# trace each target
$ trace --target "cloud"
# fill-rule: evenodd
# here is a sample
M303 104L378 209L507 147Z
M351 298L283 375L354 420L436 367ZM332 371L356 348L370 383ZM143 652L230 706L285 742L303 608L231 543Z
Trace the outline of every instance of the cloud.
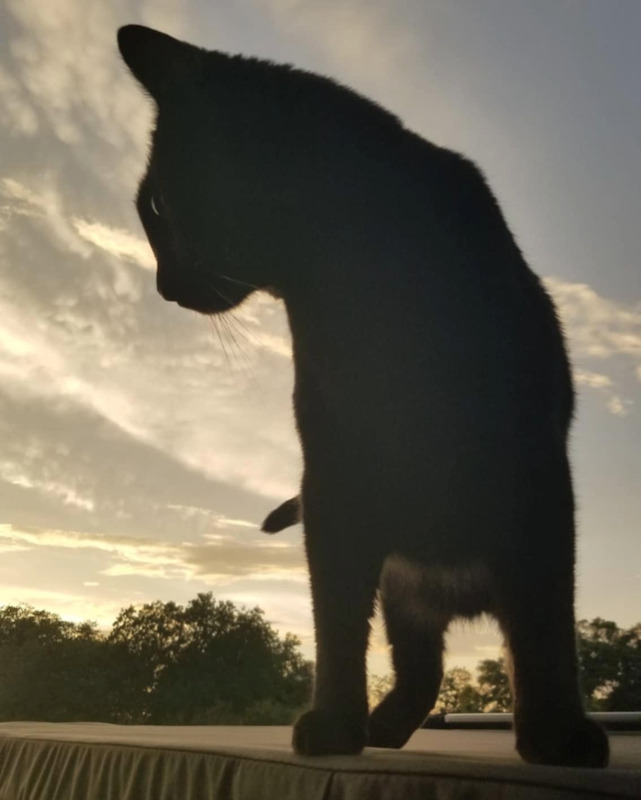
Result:
M641 362L641 302L636 305L628 305L604 298L588 285L581 283L572 283L551 277L545 280L558 306L575 353L579 356L600 359L606 359L613 356L625 356L636 362Z
M307 575L301 547L284 542L274 542L255 539L243 542L231 536L219 536L196 543L185 542L181 543L127 536L116 536L85 532L18 527L8 524L0 524L0 543L12 549L50 548L54 550L95 550L107 556L107 564L100 569L100 573L108 578L134 575L164 579L199 580L211 586L229 585L241 579L283 580L305 583Z
M627 416L633 403L631 400L621 398L620 395L614 392L615 382L609 377L603 374L577 369L574 372L574 378L576 386L584 386L601 391L607 398L606 407L613 415L621 417Z
M13 216L27 216L40 223L50 235L52 243L65 253L70 252L88 259L91 249L77 234L64 208L64 202L61 195L55 186L55 182L52 174L39 175L37 192L24 183L13 178L5 177L0 180L0 193L5 200L2 210L5 218Z
M57 138L63 143L77 146L83 142L88 131L112 145L121 145L135 137L141 145L149 112L136 96L133 87L117 79L123 72L115 49L115 32L120 21L131 15L124 0L88 5L79 0L59 0L44 4L38 0L5 0L6 11L18 25L18 32L10 43L11 65L25 89L29 104L37 108Z
M616 395L612 395L608 401L607 406L609 411L616 416L624 417L629 413L629 409L634 403L630 400L625 400Z
M222 479L277 498L288 494L297 481L297 447L290 409L292 371L285 319L281 310L274 315L275 301L263 297L250 301L215 332L210 321L160 302L148 271L126 266L115 250L142 265L147 257L141 240L106 225L82 222L61 212L60 204L32 190L26 183L6 178L0 186L14 213L17 207L24 227L12 225L1 245L0 257L10 264L38 263L52 257L49 247L31 234L38 225L67 256L47 272L8 269L0 280L0 372L4 392L11 396L62 402L91 409L136 439L149 443L216 479ZM93 260L89 271L82 265L97 247L109 261L101 266ZM263 423L268 409L274 412L267 427Z
M603 389L612 387L613 383L612 379L605 375L578 369L574 371L574 376L575 382L579 385L587 386L592 388Z
M215 529L229 529L244 528L256 530L258 526L255 522L251 522L243 519L232 519L207 508L189 506L178 504L170 504L165 507L172 511L177 511L184 519L191 520L199 518L208 521Z
M25 488L38 490L61 501L65 505L73 506L90 512L94 510L95 504L92 498L79 494L77 490L62 480L40 480L30 475L25 471L23 463L8 461L0 462L0 478L8 483Z
M90 620L97 622L100 627L104 629L110 628L119 611L130 602L137 602L140 598L122 594L118 599L106 598L96 598L84 592L63 591L31 586L4 584L0 590L0 605L12 605L25 604L59 614L62 618L70 621L79 622Z
M155 258L146 240L139 237L124 229L110 227L96 221L92 222L73 216L71 220L73 226L81 238L113 256L117 258L122 258L144 269L155 270L156 266Z
M3 110L3 117L6 128L15 135L26 136L31 136L37 132L39 127L37 113L25 97L23 88L18 80L0 65L0 106Z
M277 27L291 35L304 39L308 47L319 49L324 57L336 72L366 80L383 78L387 80L399 61L415 50L417 43L414 31L396 24L393 7L355 1L345 2L341 0L261 0L261 5L269 12Z
M632 400L620 396L615 379L602 371L608 366L623 363L626 370L641 376L641 304L625 304L603 297L587 284L568 282L552 277L544 280L554 298L567 334L575 366L575 384L601 392L606 398L606 408L615 416L626 416L633 404ZM586 368L598 362L599 371Z

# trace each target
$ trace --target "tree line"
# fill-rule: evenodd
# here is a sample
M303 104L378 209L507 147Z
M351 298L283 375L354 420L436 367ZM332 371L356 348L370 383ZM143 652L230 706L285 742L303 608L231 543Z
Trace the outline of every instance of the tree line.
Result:
M278 634L258 608L245 610L228 601L218 601L210 594L199 594L185 606L161 601L121 609L109 633L102 633L94 622L67 622L55 614L23 605L0 607L0 720L78 721L83 720L143 724L290 724L310 698L314 666L301 655L297 637ZM589 711L641 710L641 624L623 630L614 623L599 618L578 623L578 646L583 689ZM511 695L503 658L479 661L474 679L470 671L457 667L446 672L434 712L511 711ZM374 702L392 686L390 676L371 679L370 698Z
M75 623L62 620L58 615L22 605L0 607L0 720L93 721L146 724L289 724L308 701L312 682L312 665L298 652L299 640L290 633L280 637L258 609L244 610L227 601L216 601L211 594L199 594L185 606L160 601L122 609L108 634L101 633L94 622Z
M596 618L590 621L584 620L577 623L577 639L581 684L586 708L590 711L641 711L641 622L628 629L621 629L614 622ZM512 711L512 700L505 658L481 660L477 665L475 680L469 669L454 667L445 673L440 692L433 713L467 713ZM374 678L370 699L377 701L391 686L391 677Z

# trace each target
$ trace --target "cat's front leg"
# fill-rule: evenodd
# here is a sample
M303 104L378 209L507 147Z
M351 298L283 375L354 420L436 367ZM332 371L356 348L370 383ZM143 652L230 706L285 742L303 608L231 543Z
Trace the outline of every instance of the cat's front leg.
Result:
M296 752L303 755L358 754L366 744L367 719L366 658L369 628L382 561L372 550L371 542L360 536L358 521L341 518L326 508L319 513L305 500L305 535L311 582L316 640L316 668L313 707L299 718L294 726L293 745ZM342 505L332 504L338 513Z

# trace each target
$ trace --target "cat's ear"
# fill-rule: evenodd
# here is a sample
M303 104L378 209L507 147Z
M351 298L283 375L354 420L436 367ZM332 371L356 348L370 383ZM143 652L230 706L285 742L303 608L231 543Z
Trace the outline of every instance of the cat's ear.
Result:
M118 29L118 46L123 59L133 74L155 100L159 102L167 91L178 85L197 70L203 59L204 51L190 44L178 40L164 33L139 25L128 25Z

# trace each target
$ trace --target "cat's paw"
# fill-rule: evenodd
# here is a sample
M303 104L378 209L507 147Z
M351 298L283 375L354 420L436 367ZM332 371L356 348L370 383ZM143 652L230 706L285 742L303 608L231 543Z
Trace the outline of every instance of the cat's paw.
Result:
M366 744L366 725L365 718L360 715L351 716L320 709L312 709L302 714L295 723L293 734L293 747L295 752L301 755L359 754Z
M422 715L417 715L416 709L408 709L406 704L402 702L394 692L390 692L372 712L368 721L368 746L374 747L399 749L404 746L410 737L420 725L423 719Z
M606 733L599 725L589 718L582 717L577 720L551 722L530 728L527 723L517 726L517 749L522 758L529 763L553 765L600 768L607 766L609 758L609 745Z

